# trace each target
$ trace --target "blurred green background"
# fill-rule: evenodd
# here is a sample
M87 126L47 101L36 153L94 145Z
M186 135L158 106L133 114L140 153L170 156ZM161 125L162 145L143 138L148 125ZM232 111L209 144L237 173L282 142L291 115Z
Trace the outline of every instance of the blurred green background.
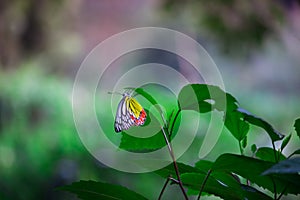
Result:
M73 121L71 99L73 81L80 64L88 53L100 42L112 35L131 28L146 26L162 26L180 31L198 40L206 49L216 63L222 75L227 91L237 98L244 108L263 118L284 134L288 134L293 131L293 122L300 114L299 100L300 96L300 0L259 0L247 1L231 0L210 2L199 0L180 1L176 0L126 0L122 1L96 0L58 0L54 1L38 0L1 0L0 5L0 199L77 199L72 195L54 189L59 186L83 179L100 180L107 182L121 184L134 190L151 199L156 199L165 180L152 173L144 174L128 174L111 169L101 164L91 156L81 143ZM225 129L217 145L207 158L213 160L220 154L227 152L239 153L238 144ZM267 137L260 129L252 128L248 144L255 143L259 146L271 146ZM180 160L192 164L196 161L202 137L200 135L192 146ZM181 199L178 195L179 187L171 186L166 191L165 198ZM293 135L291 144L286 148L284 153L289 153L300 146L299 141ZM184 73L185 67L180 67L176 69ZM201 127L199 132L203 131L206 127Z

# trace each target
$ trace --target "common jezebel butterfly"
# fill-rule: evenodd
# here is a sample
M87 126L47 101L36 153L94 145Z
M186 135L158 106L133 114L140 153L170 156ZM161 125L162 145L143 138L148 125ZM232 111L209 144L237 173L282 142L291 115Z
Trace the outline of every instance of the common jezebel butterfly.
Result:
M146 119L146 112L136 99L131 96L133 95L129 92L125 92L120 102L119 102L116 114L115 119L114 127L116 132L120 132L124 130L126 130L133 126L139 126L144 124Z

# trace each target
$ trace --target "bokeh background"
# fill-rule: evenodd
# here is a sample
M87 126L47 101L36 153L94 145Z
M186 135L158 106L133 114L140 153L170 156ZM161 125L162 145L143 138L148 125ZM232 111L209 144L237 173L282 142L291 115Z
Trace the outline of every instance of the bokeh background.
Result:
M142 174L128 174L108 168L100 163L91 156L81 143L76 131L73 120L71 103L72 85L79 66L88 53L99 43L112 35L131 28L146 26L159 26L173 29L183 32L200 42L215 61L223 77L226 90L238 99L242 107L272 123L276 129L285 134L292 133L294 120L300 115L300 0L265 0L241 1L237 0L213 1L191 0L187 1L171 0L126 0L120 1L100 0L57 0L53 1L39 0L0 0L0 199L77 199L72 195L54 189L59 186L80 180L99 180L123 185L136 191L151 199L157 199L164 180L154 173ZM214 160L219 154L227 152L239 153L238 144L225 129L218 143L207 159ZM259 146L270 145L268 138L260 129L252 128L249 138L249 144L255 143ZM196 158L200 143L196 141L180 160L193 164ZM175 186L170 186L165 193L166 199L181 199L179 189ZM299 138L293 135L292 140L284 153L289 153L299 146ZM184 73L185 67L179 67L178 70ZM285 199L295 199L298 197L290 196ZM147 61L147 55L140 59Z

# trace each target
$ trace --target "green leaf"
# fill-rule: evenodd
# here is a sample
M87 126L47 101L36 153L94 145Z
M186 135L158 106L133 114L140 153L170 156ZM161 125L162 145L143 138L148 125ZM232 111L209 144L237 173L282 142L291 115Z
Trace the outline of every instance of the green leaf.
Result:
M277 151L276 150L274 154L274 149L267 147L262 147L258 149L256 153L256 157L257 157L263 160L272 162L276 162L281 160L285 160L286 158L281 152ZM277 157L276 159L275 157L275 153L276 154L276 158ZM278 159L277 159L278 157L280 158Z
M283 150L286 146L290 140L292 135L291 133L290 135L289 135L286 137L284 139L281 145L281 151L283 151Z
M225 92L218 87L210 85L202 84L190 84L183 87L180 92L178 96L178 104L181 110L194 110L198 112L203 113L211 111L214 109L216 109L220 111L233 110L237 108L237 100L231 95Z
M255 199L264 199L269 200L273 199L268 196L249 186L241 185L232 175L225 173L219 172L215 172L210 175L203 189L204 192L220 197L226 200ZM206 174L194 173L186 173L182 174L181 178L185 186L186 186L190 189L199 191L203 182L205 178Z
M249 130L249 125L248 123L244 121L243 116L240 112L233 111L231 112L227 112L225 118L225 126L238 141L242 141L246 136Z
M173 163L171 163L171 164L163 168L156 171L154 172L157 174L165 178L171 176L176 179L177 179L177 176L175 172ZM184 164L179 162L177 162L178 169L180 173L180 174L187 173L199 173L202 171L198 169L189 165Z
M110 200L108 199L114 200L118 199L120 200L124 199L124 200L128 199L135 200L142 200L142 199L146 200L146 198L139 194L124 187L119 185L115 185L107 183L98 182L92 181L82 181L78 182L75 182L70 185L65 186L58 188L62 190L68 191L77 195L79 199L86 200L100 200L105 199Z
M284 160L274 165L269 169L264 172L263 171L263 175L272 174L276 173L279 174L295 174L300 173L300 157L296 157L298 158L295 158Z
M295 120L294 126L297 134L300 139L300 118L299 118Z
M121 144L120 142L119 148L129 151L134 152L148 152L159 149L165 146L166 144L163 135L163 134L161 131L151 137L145 138L140 138L129 135L123 132L122 133Z
M151 151L156 150L165 146L166 144L162 131L160 127L160 123L157 119L152 113L148 113L146 122L147 120L152 121L147 126L137 127L132 127L124 132L123 130L122 135L121 142L119 146L119 148L129 151L136 152L147 152ZM146 137L145 133L153 134L153 132L157 132L152 136L148 137Z
M195 162L195 167L202 171L202 172L207 173L211 168L213 164L213 162L205 160L202 160L198 161L196 164Z
M159 103L147 92L142 88L135 88L135 90L134 88L135 92L139 94L145 98L153 105L155 105Z
M249 112L241 108L238 108L237 111L241 113L243 116L245 121L249 122L251 124L255 125L264 129L268 134L273 142L276 141L281 140L284 136L279 132L272 127L269 123L262 119L253 115Z
M145 104L149 104L149 103L155 107L159 114L159 116L155 116L160 119L161 118L161 114L163 114L166 119L168 119L172 113L172 110L177 109L177 104L178 106L176 95L169 89L161 85L153 83L149 83L139 88L134 88L135 92L145 98L148 102L144 102Z
M274 193L274 182L276 185L276 192L281 191L280 192L285 190L285 194L289 193L296 194L300 194L300 175L294 175L287 174L281 175L275 174L277 175L262 175L263 172L272 167L274 163L244 156L237 155L231 154L223 154L216 160L212 168L213 170L218 171L230 173L234 173L243 177L258 185L259 186L269 190Z

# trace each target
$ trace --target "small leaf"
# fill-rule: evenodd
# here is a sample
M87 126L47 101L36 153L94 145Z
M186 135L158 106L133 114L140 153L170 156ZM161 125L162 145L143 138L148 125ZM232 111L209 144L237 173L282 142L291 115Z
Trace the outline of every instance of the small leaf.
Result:
M291 133L290 135L289 135L286 137L284 139L281 145L281 151L283 151L283 150L286 146L290 140L292 135Z
M246 136L249 130L249 124L243 120L243 116L241 113L234 111L230 112L227 112L225 118L225 126L238 141L242 141Z
M284 137L281 133L276 130L267 122L261 118L257 117L253 115L249 112L241 108L238 108L237 111L240 112L244 116L244 120L250 123L251 124L255 125L262 128L267 132L270 137L272 141L276 141L280 140Z
M263 160L273 162L277 162L278 160L275 156L275 154L277 158L279 155L279 161L281 160L285 160L286 158L281 152L277 151L276 150L274 154L274 149L267 147L262 147L258 149L256 153L256 157L257 157Z
M299 118L295 120L294 126L297 134L300 139L300 118Z
M253 154L255 154L257 150L257 148L256 144L254 144L251 146L251 150Z
M295 158L284 160L274 165L270 168L262 173L264 174L262 175L273 174L275 173L280 174L295 174L300 173L300 157L296 157L298 158Z
M146 198L139 194L124 187L119 185L115 185L107 183L98 182L94 181L82 181L78 182L75 182L70 185L65 186L58 188L62 190L68 191L77 195L79 199L86 200L103 200L101 199L114 200L118 199L120 200L124 199L124 200L128 199L135 200L142 200L142 199L146 200Z

